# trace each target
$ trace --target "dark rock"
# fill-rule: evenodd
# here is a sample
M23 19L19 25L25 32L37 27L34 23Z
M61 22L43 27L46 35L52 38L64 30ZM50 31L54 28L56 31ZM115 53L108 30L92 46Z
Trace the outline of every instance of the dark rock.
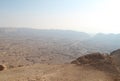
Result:
M5 67L4 65L0 65L0 71L2 71L6 68Z
M120 72L120 49L119 49L117 50L116 50L112 52L111 53L110 55L114 64L119 72Z
M82 56L71 62L72 64L83 65L87 66L88 67L92 67L92 68L97 70L104 71L111 73L118 73L117 68L116 70L116 65L115 67L111 56L107 54L95 53L91 53L93 54L89 54Z

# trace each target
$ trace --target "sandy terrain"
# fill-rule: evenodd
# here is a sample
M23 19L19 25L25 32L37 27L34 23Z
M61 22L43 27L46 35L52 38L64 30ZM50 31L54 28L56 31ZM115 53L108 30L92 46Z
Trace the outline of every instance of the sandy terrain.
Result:
M113 75L115 74L112 74L112 75L109 73L105 73L104 71L100 71L96 69L92 69L91 67L81 66L79 66L72 64L55 65L48 65L44 64L40 64L38 65L30 66L18 68L11 69L9 70L5 70L0 72L0 81L9 81L7 80L12 81L116 81L113 79L115 79Z

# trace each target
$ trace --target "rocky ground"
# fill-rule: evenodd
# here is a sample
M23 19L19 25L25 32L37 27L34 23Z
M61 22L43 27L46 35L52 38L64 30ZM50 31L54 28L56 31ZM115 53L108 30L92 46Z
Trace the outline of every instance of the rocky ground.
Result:
M120 81L120 49L114 51L112 50L120 47L119 42L120 38L119 35L101 35L96 37L96 36L91 38L88 34L80 32L67 31L55 30L43 30L23 29L0 29L0 81Z
M2 66L7 69L3 70L1 70L0 75L0 81L33 81L120 81L120 72L119 68L120 61L118 60L120 57L117 56L120 55L120 50L116 50L111 53L112 54L106 55L98 53L94 53L79 57L79 58L71 62L71 64L36 64L29 66L18 67L16 68L8 69L7 68L7 67Z

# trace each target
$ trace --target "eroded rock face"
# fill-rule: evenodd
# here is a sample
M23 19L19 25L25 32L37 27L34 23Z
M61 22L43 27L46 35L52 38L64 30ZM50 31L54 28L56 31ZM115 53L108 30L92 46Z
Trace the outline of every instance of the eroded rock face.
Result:
M6 68L5 67L4 65L0 65L0 71L2 71Z
M115 66L116 66L120 73L120 49L119 49L117 50L116 50L110 53L110 55L112 59Z
M113 55L120 55L120 49L116 49L118 50L115 50L109 54L112 56Z
M90 54L89 54L82 56L71 62L72 64L83 65L84 65L88 67L93 67L91 68L95 69L108 72L111 73L117 73L118 72L115 66L114 67L113 59L110 55L106 54L96 53L92 53Z
M103 65L108 64L120 66L120 49L118 49L114 51L109 54L93 53L82 56L71 62L73 64L90 64L88 65L95 64L105 64Z
M91 64L104 63L111 64L112 62L110 56L108 55L97 53L91 53L93 54L88 54L80 57L70 63L77 64Z

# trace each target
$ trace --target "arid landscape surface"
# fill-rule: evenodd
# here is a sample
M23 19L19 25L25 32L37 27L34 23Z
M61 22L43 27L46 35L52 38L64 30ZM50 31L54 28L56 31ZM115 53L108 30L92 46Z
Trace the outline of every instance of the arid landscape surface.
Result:
M120 45L119 40L120 42L120 34L104 34L100 33L95 35L90 35L86 33L82 32L78 32L67 30L40 30L34 29L20 28L0 28L0 63L3 67L3 71L1 65L0 77L0 81L120 81L119 74L120 70L120 62L119 57L120 59L120 51L115 49L119 49Z

